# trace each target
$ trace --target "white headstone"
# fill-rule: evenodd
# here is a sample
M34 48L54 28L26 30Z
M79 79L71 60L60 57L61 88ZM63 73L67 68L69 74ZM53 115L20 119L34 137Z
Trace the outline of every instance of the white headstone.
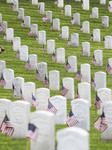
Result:
M71 67L68 71L69 73L73 73L77 72L77 56L69 56L68 59L68 63L69 63Z
M109 17L107 16L102 16L102 27L107 28L109 27Z
M88 64L84 63L86 64L81 64L81 71L82 77L81 82L86 82L90 83L91 81L91 68L90 64Z
M112 102L105 102L107 103L103 103L102 106L102 111L104 112L106 121L108 126L106 130L101 134L102 141L112 141L112 132L111 134L112 126Z
M95 87L95 91L96 91L100 88L106 88L106 73L101 71L97 72L95 72L95 82L96 86Z
M24 20L24 8L18 8L18 19L20 20Z
M39 34L39 44L42 45L46 45L46 31L42 30L38 32Z
M38 64L38 71L40 75L39 81L44 81L45 79L45 75L47 78L47 63L45 62L41 62L39 63Z
M90 84L86 82L81 82L83 83L78 83L78 90L80 98L84 99L89 102L89 106L91 107L91 85Z
M110 65L111 68L112 66L112 58L109 58L108 61L109 66ZM111 70L107 73L110 74L112 75L112 70Z
M32 23L31 28L32 37L36 37L38 34L38 25L37 24L33 24Z
M89 2L90 4L89 0L83 0L83 10L89 10Z
M12 136L12 139L26 139L27 132L28 128L29 117L30 113L30 104L28 102L22 101L14 101L16 102L12 102L10 106L10 120L14 127L14 132Z
M4 119L6 114L9 116L7 117L11 117L9 115L10 110L9 109L11 102L11 100L5 99L0 99L0 125L1 127L1 123L2 123Z
M36 99L38 102L39 103L38 110L46 110L48 105L48 103L50 96L50 90L47 88L40 88L36 89Z
M52 11L46 11L46 13L47 23L52 23Z
M78 33L74 33L72 34L71 35L71 46L74 47L79 47L79 34Z
M57 150L83 150L81 149L85 150L89 150L89 136L88 132L80 128L76 127L72 127L70 128L66 128L58 131L57 134Z
M19 4L18 0L14 0L13 2L14 6L13 4L14 7L11 9L14 11L18 11L18 8Z
M99 8L95 7L93 8L92 9L92 18L98 19L99 17Z
M12 28L7 28L6 31L7 42L9 42L13 41L14 35L14 29Z
M23 92L22 88L23 90L24 78L20 77L15 77L13 80L13 84L16 92L16 96L13 92L13 97L16 98L21 98L20 88Z
M20 61L27 61L28 59L28 46L24 45L23 45L21 46L20 47Z
M7 0L7 3L12 3L14 1L12 0Z
M57 110L55 117L55 124L66 124L67 114L67 101L65 97L61 96L57 96L59 95L55 96L54 96L50 98L50 101Z
M112 49L112 36L105 36L105 49Z
M29 70L36 70L37 68L37 55L36 54L32 54L28 56L31 66L30 66Z
M64 0L58 0L58 7L63 8L64 6Z
M39 9L39 13L42 14L44 14L45 8L45 3L41 2L39 2L38 5Z
M82 55L84 56L88 56L89 58L90 54L90 42L83 42L82 45Z
M2 14L0 12L0 25L2 22Z
M109 10L109 12L112 12L112 1L109 1L109 3L111 7Z
M6 21L2 21L1 25L3 29L3 33L6 34L6 30L8 27L8 23Z
M38 0L32 0L32 5L38 5Z
M53 20L53 30L58 31L60 31L60 19L56 18L54 19Z
M100 29L93 29L93 41L96 42L100 42L101 40L100 33Z
M80 13L74 13L73 15L74 21L74 25L80 25Z
M49 86L50 90L57 90L55 91L60 90L60 74L58 70L53 70L49 71Z
M85 33L89 34L90 32L90 23L88 21L84 21L82 25L83 31L83 33Z
M35 90L36 86L35 88L35 83L31 82L25 82L23 85L23 94L24 100L30 103L31 105L32 99L32 93L34 97L35 95Z
M24 16L24 23L26 28L30 28L31 24L31 17L29 16Z
M74 99L74 91L75 93L74 86L74 79L69 77L65 78L63 78L62 81L64 87L68 89L68 91L66 95L64 96L68 99Z
M94 64L96 66L103 66L103 54L102 50L94 50L94 54L96 61Z
M65 48L57 48L57 63L59 63L64 64L65 62Z
M106 4L106 0L100 0L100 4Z
M4 69L3 72L3 76L5 80L6 84L4 87L4 89L12 89L12 84L14 77L14 70L10 69Z
M55 134L55 130L54 119L54 115L52 113L44 111L35 111L37 112L33 112L31 113L30 122L35 125L38 129L39 132L36 142L33 142L31 139L31 145L30 143L31 150L46 150L44 149L49 150L55 150L55 138L54 140Z
M55 40L47 40L47 52L48 54L52 54L55 53Z
M6 62L4 60L0 60L0 79L2 76L4 68L5 70L6 68Z
M79 127L81 128L89 131L90 129L90 117L89 106L89 102L84 99L74 99L76 100L72 100L71 103L72 111L74 115L75 116L79 123L78 123L74 126Z
M62 39L67 40L68 40L69 36L69 27L67 26L63 26L62 29Z
M21 38L19 37L14 37L13 40L13 50L16 51L20 51L21 42Z
M66 16L70 17L71 15L71 5L65 5L65 16Z

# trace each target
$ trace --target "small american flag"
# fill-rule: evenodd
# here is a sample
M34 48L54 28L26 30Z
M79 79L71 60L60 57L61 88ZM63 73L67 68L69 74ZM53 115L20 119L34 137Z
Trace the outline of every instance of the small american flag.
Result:
M52 61L56 61L56 56L54 52L52 56Z
M92 14L90 14L90 18L92 18Z
M28 60L25 65L25 66L28 70L31 66L29 59Z
M37 69L36 70L36 78L39 79L40 77L40 75Z
M67 72L71 67L71 66L68 62L68 60L64 68Z
M80 28L80 31L83 31L82 25Z
M46 14L42 19L45 23L47 20Z
M0 32L4 30L3 29L1 25L0 26Z
M92 77L91 80L91 86L94 87L97 85L95 83Z
M82 78L82 73L81 75L80 71L79 69L75 77L76 79L81 80Z
M75 97L76 99L79 98L80 98L80 96L78 91L78 89Z
M15 56L18 58L20 57L20 55L19 51L18 51Z
M46 49L44 45L43 46L43 53L44 53Z
M14 128L7 115L5 115L4 119L0 127L0 130L2 134L5 134L9 136L13 136L12 135L14 131Z
M51 30L55 29L54 28L52 23L51 26Z
M94 104L98 110L101 108L101 104L102 102L98 96L99 95L96 95L96 99L94 103Z
M62 35L62 31L59 35L60 38Z
M7 39L5 33L4 36L4 40L6 40Z
M111 71L112 69L110 65L108 64L107 63L106 71L107 73Z
M62 87L61 93L63 97L64 96L67 94L69 90L63 86Z
M75 22L73 18L72 16L71 23L74 24Z
M41 6L39 4L38 11L39 12L40 12L40 8Z
M92 62L94 65L96 62L95 55L93 55Z
M33 140L35 143L37 138L37 137L39 133L39 129L33 124L29 123L28 128L27 138L29 138Z
M58 0L57 0L53 3L57 5L58 5L59 1L58 3Z
M39 104L35 97L32 95L32 105L37 109L39 105Z
M31 29L28 33L29 36L33 36L32 35Z
M13 84L13 93L16 97L17 95L17 93L15 88Z
M24 98L23 94L22 89L20 89L21 99L22 100L24 100Z
M38 44L38 36L36 36L36 41Z
M15 8L16 6L13 2L12 4L12 8Z
M108 126L106 121L104 112L103 112L99 119L96 120L94 124L94 127L99 131L102 133L106 130Z
M105 45L105 38L103 36L103 41Z
M48 106L49 107L45 110L54 114L58 113L57 112L57 109L53 106L51 102L49 102Z
M45 87L49 85L49 82L46 76L45 75L45 79L43 84L44 86Z
M64 11L64 10L62 8L61 13L62 15Z
M108 10L110 10L112 8L110 4L108 6Z
M69 127L75 126L78 122L79 123L75 116L74 115L72 111L73 110L71 110L68 117L66 122Z
M93 38L93 34L91 34L90 40L94 39Z
M24 21L22 21L21 26L24 27L25 26Z
M6 82L3 76L3 74L0 80L0 84L1 86L5 86L6 84Z
M71 44L70 40L68 39L67 45L70 46Z

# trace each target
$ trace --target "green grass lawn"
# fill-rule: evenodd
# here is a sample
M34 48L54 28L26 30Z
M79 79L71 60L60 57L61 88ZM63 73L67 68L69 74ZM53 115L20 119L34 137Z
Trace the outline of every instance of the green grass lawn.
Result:
M64 0L65 4L70 4L72 7L72 13L80 13L80 18L81 26L83 21L90 21L90 34L83 34L80 30L80 26L76 26L72 25L70 21L72 17L65 17L65 15L60 13L62 9L54 5L54 0L43 0L45 3L45 11L49 10L52 11L52 18L60 18L60 26L69 26L69 34L71 39L71 33L78 33L80 38L79 47L77 48L67 46L67 41L62 40L59 36L59 32L51 30L51 24L48 24L42 21L42 17L45 16L38 13L38 6L31 5L28 0L19 0L19 8L24 8L25 16L31 16L31 24L38 24L38 30L46 30L46 40L55 39L56 49L60 47L64 47L66 52L66 62L68 57L73 55L78 57L77 58L78 69L80 69L80 64L87 63L91 65L91 75L94 79L94 73L98 71L104 71L105 73L106 66L108 62L108 58L111 58L112 54L112 50L105 50L104 48L103 37L111 34L112 26L111 21L112 23L112 13L109 13L107 8L109 0L107 0L107 5L100 5L98 0L90 0L90 10L86 11L82 10L81 6L81 2L75 2L75 0ZM38 57L38 62L46 62L48 65L48 74L50 70L56 70L60 71L60 88L62 85L62 79L65 77L70 77L74 78L75 74L67 73L64 69L65 64L57 64L56 62L52 62L51 57L53 55L48 55L46 51L43 55L43 46L37 44L35 38L28 36L28 29L21 27L21 21L17 21L17 12L13 12L12 9L11 4L6 3L6 0L0 0L0 13L2 13L2 20L8 22L8 28L14 28L14 37L21 37L21 45L27 45L29 49L29 54L36 54ZM25 82L33 82L36 84L36 88L40 88L43 87L43 82L39 82L35 77L36 74L35 71L29 71L24 67L25 63L18 60L20 59L15 57L16 52L13 51L11 43L5 41L2 34L0 34L0 46L4 46L5 50L0 56L0 60L6 60L6 67L14 70L14 77L23 77L25 80ZM93 127L93 122L99 117L95 113L95 109L94 102L96 94L93 87L91 89L92 105L90 109L90 126L91 130L89 131L90 141L90 150L112 150L112 142L101 142L100 138L101 134ZM13 140L12 141L10 137L6 137L0 133L0 150L26 150L26 140ZM103 51L103 67L95 67L92 63L92 58L94 51L99 49ZM93 34L93 29L101 29L101 43L96 43L90 40L90 36L92 32ZM4 90L4 88L0 86L0 98L6 98L12 101L17 101L12 96L12 90ZM81 52L82 42L90 42L90 57L82 57ZM93 7L99 7L99 19L90 19L90 14ZM102 28L102 17L107 15L109 16L109 28ZM112 76L107 74L107 88L112 88ZM71 100L67 100L67 112L68 114L71 108ZM65 125L56 125L55 132L63 128L68 127ZM60 95L61 88L60 91L51 91L50 96ZM76 80L78 79L74 79L75 87L75 92L76 94L78 83L81 82ZM35 110L31 108L31 112Z

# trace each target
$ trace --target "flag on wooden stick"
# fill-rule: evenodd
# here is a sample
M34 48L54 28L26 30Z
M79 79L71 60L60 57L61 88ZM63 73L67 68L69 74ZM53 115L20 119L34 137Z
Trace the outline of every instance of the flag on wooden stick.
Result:
M80 98L80 96L78 91L78 89L75 97L76 99L79 98Z
M56 56L54 52L52 56L52 61L56 61Z
M44 86L45 87L49 85L49 82L45 74L45 79L43 84Z
M71 67L71 66L68 62L68 60L64 68L67 72Z
M95 81L94 82L93 78L91 78L91 86L94 87L96 86Z
M4 87L6 84L6 82L3 76L3 74L0 80L0 85Z
M39 105L38 101L36 99L33 95L32 93L32 105L37 109Z
M102 102L98 95L96 95L96 101L95 99L94 104L98 110L101 108L101 104Z
M48 106L49 107L45 110L54 114L58 113L57 112L57 109L55 108L51 102L49 102Z
M81 75L80 71L79 69L75 77L76 79L81 80L82 78L82 73Z
M64 96L67 94L69 90L63 86L62 87L61 93L63 97Z
M36 78L39 79L40 77L40 75L37 69L36 70Z
M106 69L106 72L109 73L112 69L110 65L109 64L108 62Z

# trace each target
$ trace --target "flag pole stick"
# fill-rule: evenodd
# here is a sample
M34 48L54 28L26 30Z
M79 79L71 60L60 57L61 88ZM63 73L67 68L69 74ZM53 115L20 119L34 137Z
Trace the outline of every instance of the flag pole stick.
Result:
M27 140L26 150L29 150L29 141L30 141L28 137Z

